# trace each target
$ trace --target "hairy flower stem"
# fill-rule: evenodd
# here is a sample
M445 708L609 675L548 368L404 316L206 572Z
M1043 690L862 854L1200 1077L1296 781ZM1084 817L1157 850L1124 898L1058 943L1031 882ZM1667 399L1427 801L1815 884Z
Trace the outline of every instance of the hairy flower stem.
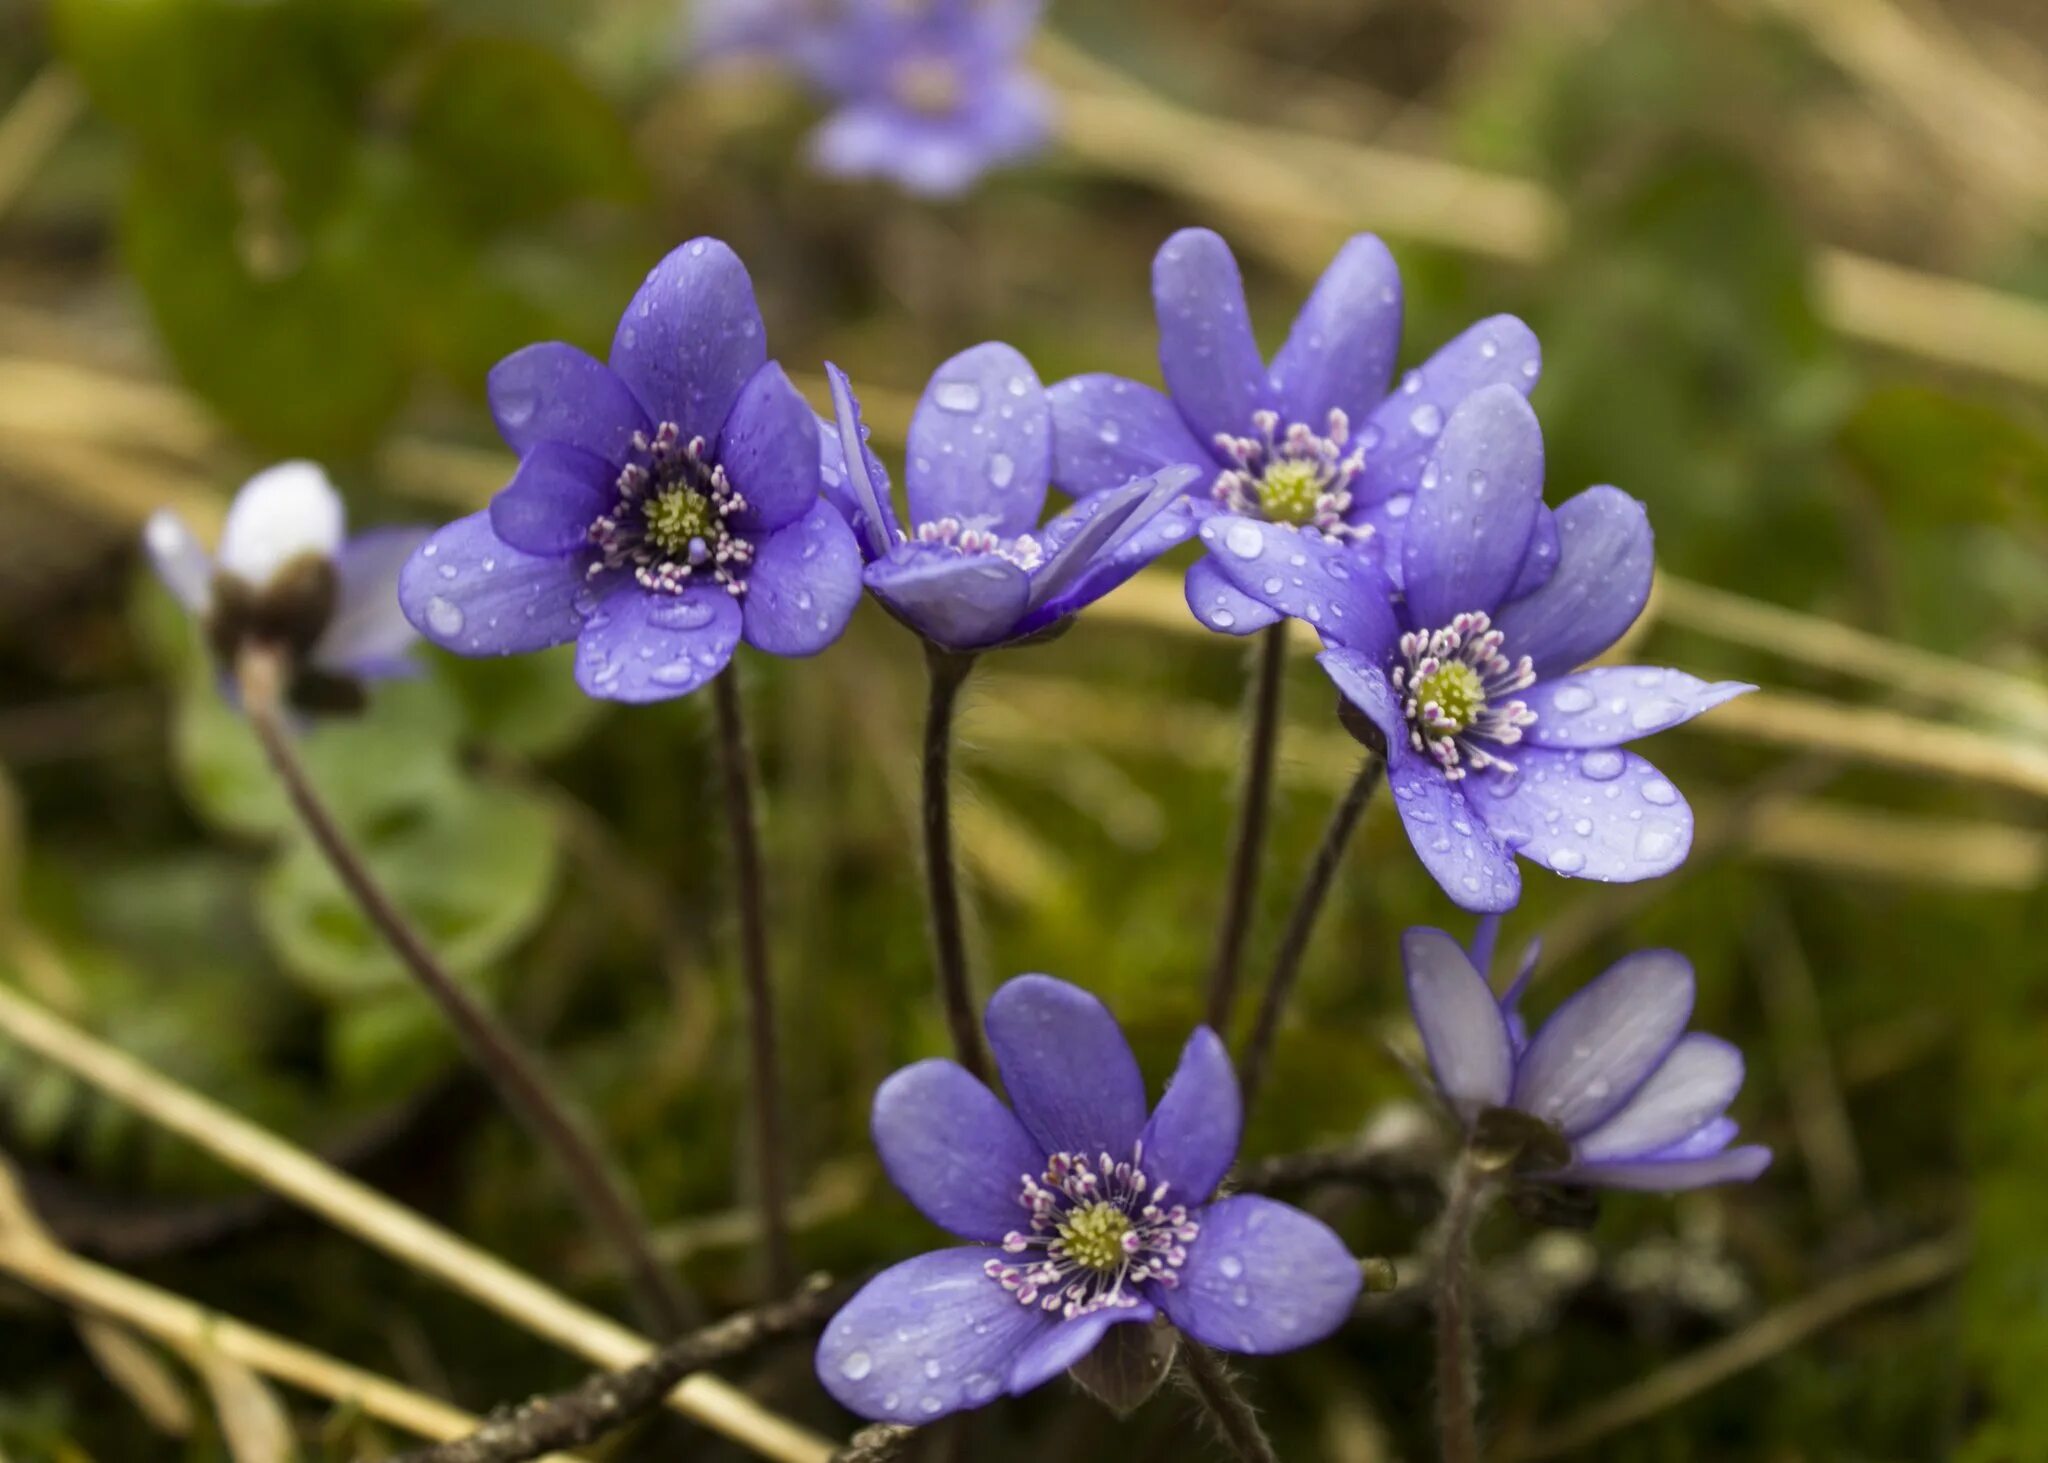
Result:
M664 1336L677 1334L687 1326L694 1307L677 1278L656 1257L637 1207L616 1179L614 1169L525 1046L442 965L374 877L367 864L311 783L283 714L282 699L290 668L283 650L256 643L241 651L236 666L243 710L299 819L356 905L448 1021L468 1055L512 1113L559 1166L588 1221L616 1248L630 1281L633 1298L646 1323Z
M765 892L755 814L753 766L736 678L731 672L715 678L713 692L722 789L736 893L742 971L747 1005L752 1076L756 1182L763 1234L769 1293L781 1294L791 1286L794 1269L790 1242L782 1110L778 1025L767 938Z
M1287 1003L1298 978L1303 957L1350 840L1376 788L1383 763L1378 753L1367 753L1353 781L1337 805L1293 905L1257 1015L1255 1027L1238 1064L1245 1108L1249 1112L1264 1082L1272 1047Z
M958 875L953 844L951 801L951 761L954 719L958 695L973 666L973 655L947 651L926 643L929 691L923 750L922 816L932 945L940 998L960 1066L986 1083L990 1077L968 973Z
M1437 1237L1440 1254L1436 1302L1436 1411L1443 1463L1480 1463L1477 1427L1478 1366L1471 1313L1471 1244L1473 1227L1484 1206L1488 1187L1487 1175L1469 1152L1461 1155L1452 1172Z
M1185 1376L1224 1440L1241 1463L1279 1463L1274 1448L1266 1436L1254 1410L1216 1354L1191 1338L1184 1338L1181 1349L1181 1363Z
M1287 644L1287 621L1283 619L1260 634L1255 654L1256 671L1248 705L1248 731L1242 789L1208 988L1207 1025L1227 1036L1238 993L1243 952L1260 883L1278 741Z

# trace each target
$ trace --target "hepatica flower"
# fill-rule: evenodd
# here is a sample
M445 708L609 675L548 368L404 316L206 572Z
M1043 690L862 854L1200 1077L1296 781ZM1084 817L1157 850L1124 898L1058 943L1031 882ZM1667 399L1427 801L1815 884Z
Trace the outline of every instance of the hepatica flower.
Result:
M240 647L253 640L286 649L294 674L288 697L302 711L353 709L360 704L364 683L410 672L406 653L417 638L397 606L395 588L401 568L428 530L396 526L345 538L345 507L323 470L312 462L290 461L268 468L245 483L230 506L216 554L210 557L186 523L168 509L154 514L145 527L144 542L157 574L180 604L201 623L217 660L230 669Z
M436 645L466 656L513 654L577 641L577 682L594 697L640 703L690 692L723 670L741 639L771 655L810 656L838 638L859 599L861 555L842 517L822 497L817 418L765 351L764 332L749 277L735 253L716 239L698 239L676 249L651 272L620 320L607 365L562 342L532 345L500 361L489 377L490 404L502 437L521 457L517 471L488 509L443 527L407 563L399 588L406 615Z
M1222 1042L1206 1027L1189 1039L1174 1079L1148 1117L1145 1082L1117 1025L1102 1003L1074 986L1036 974L1007 982L988 1004L987 1031L1012 1107L950 1060L922 1061L894 1075L876 1094L872 1133L892 1181L928 1218L969 1243L924 1254L876 1276L828 1325L817 1352L817 1375L841 1404L870 1419L916 1423L1031 1390L1083 1359L1112 1326L1164 1317L1203 1344L1250 1355L1286 1351L1320 1340L1342 1324L1361 1286L1360 1269L1334 1232L1300 1210L1256 1195L1211 1198L1235 1158L1242 1119L1237 1082Z
M1155 520L1145 535L1152 554L1164 552L1212 516L1225 514L1295 527L1379 560L1408 510L1428 457L1455 407L1479 387L1500 383L1526 394L1541 369L1537 340L1522 322L1505 314L1475 324L1389 390L1403 323L1401 285L1394 259L1378 238L1361 234L1344 245L1303 306L1284 345L1268 366L1252 333L1239 270L1227 244L1212 231L1190 228L1172 236L1154 258L1153 285L1165 392L1110 374L1083 375L1053 386L1056 483L1080 496L1176 462L1196 464L1202 476L1186 500ZM1245 635L1274 623L1280 615L1199 560L1185 584L1189 604L1205 625Z
M1048 135L1050 107L1046 90L1022 65L1022 55L1043 10L1041 0L723 0L708 6L696 29L696 52L707 59L750 53L789 63L838 107L811 138L812 160L825 172L844 177L881 176L914 193L946 197L964 191L986 171L1039 151Z
M1124 581L1146 561L1132 546L1141 529L1195 476L1190 469L1173 466L1088 496L1041 527L1051 459L1050 409L1035 370L1015 348L993 341L953 356L934 373L913 417L907 444L906 491L913 526L907 532L896 516L889 478L866 444L859 406L843 373L829 364L841 451L833 466L849 466L847 494L867 558L866 585L893 614L934 645L957 652L986 649L1052 628Z
M1403 957L1410 1001L1440 1094L1470 1131L1493 1109L1506 1109L1542 1124L1554 1139L1551 1153L1529 1152L1520 1174L1541 1183L1671 1192L1758 1177L1772 1160L1768 1148L1732 1145L1738 1125L1724 1114L1742 1086L1745 1065L1738 1049L1714 1036L1685 1030L1694 1004L1694 973L1682 956L1664 949L1629 955L1565 1001L1529 1039L1515 1011L1527 974L1499 1001L1457 941L1438 929L1414 928L1403 936Z

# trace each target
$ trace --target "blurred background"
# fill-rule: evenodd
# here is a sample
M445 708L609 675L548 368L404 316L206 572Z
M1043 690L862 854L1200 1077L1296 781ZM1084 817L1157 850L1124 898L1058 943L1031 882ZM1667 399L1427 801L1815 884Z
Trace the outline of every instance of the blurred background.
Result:
M694 74L679 62L685 17L664 0L0 0L0 983L606 1310L622 1295L546 1169L471 1082L432 1014L299 841L189 630L139 565L138 524L168 503L211 534L235 485L280 455L318 456L345 486L354 524L443 520L480 506L511 468L480 400L490 363L543 337L601 350L642 271L685 236L722 235L751 266L776 354L814 397L828 356L859 382L887 459L933 366L980 339L1014 342L1049 381L1085 369L1155 378L1148 261L1174 227L1212 225L1236 245L1267 348L1343 237L1381 231L1407 276L1407 364L1479 316L1512 310L1541 335L1551 499L1613 481L1650 504L1662 574L1630 655L1767 688L1656 743L1701 818L1692 861L1660 884L1610 889L1531 873L1503 948L1544 936L1538 1010L1635 946L1676 945L1701 972L1699 1021L1750 1055L1738 1116L1780 1156L1753 1188L1608 1202L1591 1232L1546 1231L1504 1211L1484 1231L1488 1405L1499 1458L2005 1460L2048 1458L2048 899L2048 15L2035 0L1057 0L1033 61L1060 96L1050 152L949 205L813 178L800 151L819 104L772 70ZM315 773L444 954L543 1048L618 1148L673 1258L713 1306L743 1305L758 1285L732 1150L746 1081L705 706L613 711L580 698L563 654L478 665L426 654L430 672L310 740ZM961 820L982 982L1039 969L1091 986L1123 1015L1156 1082L1199 1012L1232 813L1244 647L1198 631L1167 569L1121 590L1060 642L986 663L966 703ZM926 1248L934 1233L881 1179L865 1137L868 1095L893 1065L943 1049L922 934L913 821L921 658L873 607L817 662L740 661L765 771L804 1263L848 1274ZM585 1365L254 1187L0 1032L0 1140L40 1218L67 1249L474 1410L578 1378ZM1414 864L1388 808L1373 808L1316 944L1247 1154L1281 1154L1406 1122L1396 937L1411 922L1469 928ZM0 1275L0 1454L9 1459L225 1460L261 1395ZM1355 1463L1430 1456L1425 1309L1400 1292L1323 1348L1248 1368L1284 1457ZM1163 1397L1120 1426L1066 1385L935 1429L926 1457L1184 1458L1210 1449L1186 1403ZM1292 885L1355 758L1307 657L1294 669L1269 874L1247 974L1261 980ZM1366 1253L1411 1256L1424 1221L1400 1196L1335 1186L1298 1194ZM402 1435L356 1409L281 1392L303 1458L375 1458ZM808 1382L800 1345L747 1376L789 1414L841 1437L850 1425ZM740 1457L708 1433L654 1434L640 1457Z

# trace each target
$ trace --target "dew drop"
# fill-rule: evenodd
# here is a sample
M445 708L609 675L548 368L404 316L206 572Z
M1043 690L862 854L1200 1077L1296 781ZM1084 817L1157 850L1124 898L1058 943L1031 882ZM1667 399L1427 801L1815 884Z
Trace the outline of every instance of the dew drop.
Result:
M465 626L466 618L461 608L445 598L436 596L429 599L426 609L426 616L429 626L438 636L449 637L459 635Z
M1113 446L1119 443L1121 438L1121 428L1114 420L1102 422L1097 435L1103 444Z
M1683 714L1683 707L1670 697L1656 697L1637 705L1630 716L1631 726L1638 731L1646 731L1672 723Z
M650 678L661 685L675 687L692 685L699 676L695 668L685 662L676 662L659 667L652 672Z
M944 1402L938 1395L927 1395L920 1401L920 1408L926 1415L937 1416L944 1408Z
M872 1359L868 1352L858 1350L848 1354L841 1363L840 1370L842 1375L851 1381L860 1381L869 1375L872 1369Z
M1264 551L1264 541L1260 528L1248 522L1239 522L1232 525L1226 536L1226 546L1234 555L1247 560L1256 559Z
M1638 858L1654 861L1667 857L1677 845L1677 838L1674 832L1664 824L1647 825L1640 830L1636 839L1635 852Z
M1002 453L995 453L989 458L987 466L987 475L992 486L999 490L1007 488L1015 477L1015 463L1011 457Z
M669 630L689 630L701 628L712 621L715 613L710 607L695 600L675 600L652 608L647 615L648 624L657 628Z
M1580 764L1583 774L1589 779L1605 782L1617 778L1623 770L1624 760L1622 753L1612 749L1601 749L1589 752L1584 756Z
M1558 872L1568 874L1576 873L1584 868L1586 860L1584 854L1575 848L1560 847L1551 851L1548 857L1549 866Z
M1283 582L1277 575L1266 579L1263 583L1263 591L1269 595L1278 595L1284 587Z
M1441 409L1433 403L1425 402L1418 405L1410 414L1409 421L1412 428L1420 435L1426 438L1434 438L1443 428L1443 415Z
M1238 1279L1243 1273L1243 1263L1239 1257L1232 1255L1221 1257L1218 1263L1218 1268L1221 1274L1227 1278Z
M1581 713L1591 708L1595 700L1593 693L1583 685L1568 683L1554 692L1551 698L1551 705L1556 711L1569 715Z
M1210 623L1217 628L1227 630L1233 627L1236 623L1236 619L1233 613L1226 609L1214 609L1210 615Z
M1678 799L1677 791L1669 781L1661 779L1655 779L1641 787L1641 795L1646 802L1660 806L1668 806L1674 804Z
M933 390L933 398L937 405L945 410L964 414L978 411L982 403L982 393L978 384L971 381L950 381L938 383Z
M940 1363L934 1359L929 1359L924 1363L923 1370L927 1379L936 1380L941 1376L943 1369Z

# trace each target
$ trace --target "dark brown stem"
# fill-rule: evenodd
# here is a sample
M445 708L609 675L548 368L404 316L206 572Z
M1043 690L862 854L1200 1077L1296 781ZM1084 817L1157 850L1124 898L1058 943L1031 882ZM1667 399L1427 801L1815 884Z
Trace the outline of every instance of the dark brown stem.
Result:
M780 1294L789 1289L794 1271L790 1244L777 1015L768 951L764 883L754 809L753 768L735 676L729 671L715 679L713 689L723 793L737 899L743 979L747 1002L752 1073L755 1169L770 1294Z
M1181 1350L1182 1370L1221 1435L1241 1463L1278 1463L1277 1456L1252 1407L1216 1354L1191 1338L1184 1338Z
M1337 805L1293 905L1262 999L1253 1031L1239 1063L1245 1110L1249 1112L1264 1082L1274 1040L1316 924L1352 836L1377 786L1382 765L1379 755L1368 752L1353 781Z
M958 695L975 662L972 655L946 651L927 643L929 693L924 738L922 812L931 936L940 1000L960 1065L985 1083L990 1077L969 977L958 875L952 835L951 796L951 759L954 718Z
M1296 1190L1327 1184L1355 1187L1394 1202L1404 1213L1427 1218L1442 1206L1438 1166L1418 1152L1352 1144L1251 1160L1238 1169L1233 1187L1254 1193Z
M1227 1038L1239 989L1242 959L1262 872L1278 741L1287 645L1287 621L1283 619L1260 634L1255 654L1256 668L1248 705L1248 726L1243 782L1208 987L1207 1025Z
M1436 1299L1436 1338L1435 1351L1436 1411L1443 1463L1480 1463L1477 1423L1478 1370L1471 1311L1471 1244L1473 1225L1482 1209L1487 1189L1486 1177L1469 1155L1461 1155L1453 1170L1438 1233L1439 1269Z
M284 719L281 699L291 669L283 652L261 643L241 650L236 667L244 712L301 822L355 903L448 1021L468 1055L512 1113L558 1165L591 1224L615 1247L631 1280L631 1292L647 1323L664 1335L675 1335L687 1322L691 1306L676 1277L655 1258L642 1219L593 1140L554 1089L536 1059L439 961L371 873L368 865L312 785Z
M905 1447L917 1434L917 1429L903 1424L880 1423L867 1426L855 1433L846 1447L833 1454L831 1463L889 1463L899 1457Z

